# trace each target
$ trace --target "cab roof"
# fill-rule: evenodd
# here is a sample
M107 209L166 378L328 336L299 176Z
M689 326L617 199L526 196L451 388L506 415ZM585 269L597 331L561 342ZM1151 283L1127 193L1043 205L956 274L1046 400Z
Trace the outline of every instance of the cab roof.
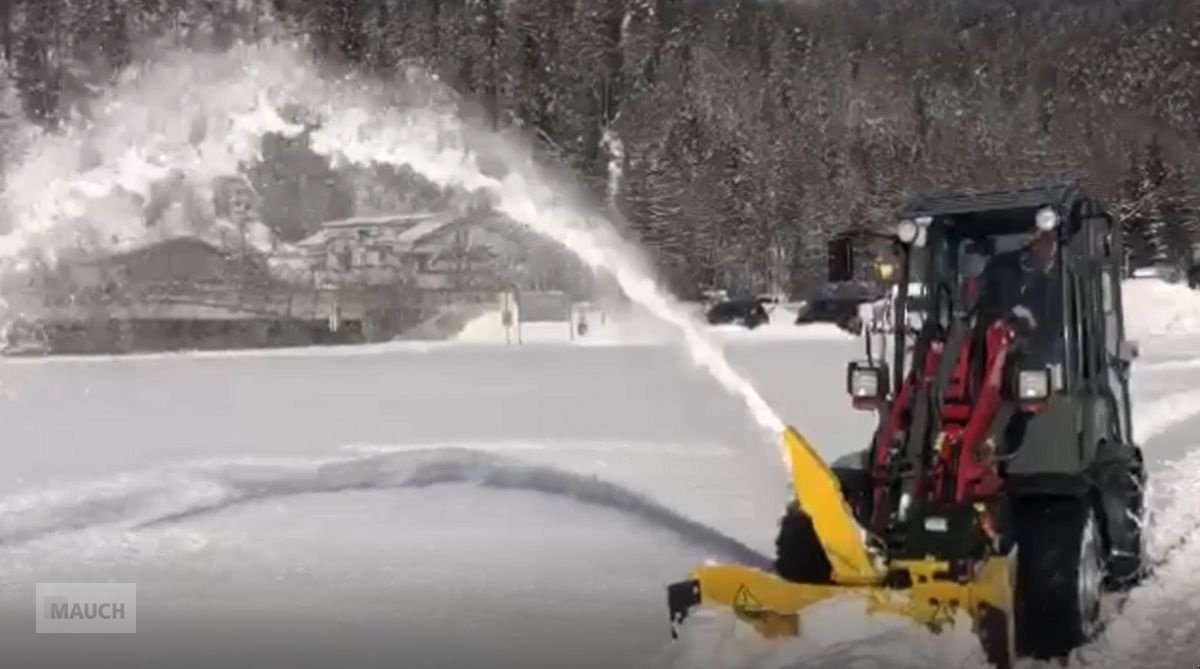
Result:
M901 213L901 218L913 218L921 216L950 216L968 214L983 214L1007 211L1037 209L1046 206L1054 206L1061 211L1070 212L1078 201L1087 199L1086 194L1073 182L1062 182L1049 185L1019 190L975 193L964 193L933 195L919 195L910 200Z

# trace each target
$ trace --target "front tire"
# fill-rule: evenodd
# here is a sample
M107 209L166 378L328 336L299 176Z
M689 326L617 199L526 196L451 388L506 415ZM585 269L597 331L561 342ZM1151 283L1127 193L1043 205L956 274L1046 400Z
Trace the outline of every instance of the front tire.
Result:
M1099 626L1101 599L1104 581L1104 550L1097 514L1086 498L1044 497L1020 500L1016 520L1017 548L1017 640L1020 653L1041 660L1063 658L1093 638Z
M1114 504L1112 509L1107 511L1110 518L1119 518L1124 525L1125 535L1120 542L1111 542L1113 550L1108 563L1108 589L1119 592L1127 592L1142 583L1149 574L1148 530L1152 525L1151 510L1147 507L1146 492L1147 480L1139 462L1137 467L1123 473L1129 482L1119 489L1123 494L1117 497L1126 503L1119 505Z

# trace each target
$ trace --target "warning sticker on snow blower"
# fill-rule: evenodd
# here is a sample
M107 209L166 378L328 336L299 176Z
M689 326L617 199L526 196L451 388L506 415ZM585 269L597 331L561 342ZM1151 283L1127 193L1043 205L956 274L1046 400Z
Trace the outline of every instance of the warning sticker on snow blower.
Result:
M794 614L783 614L766 609L758 598L743 584L738 589L733 599L732 606L734 612L739 618L752 623L766 637L799 636L799 616Z
M745 585L742 585L737 592L734 599L733 606L736 612L740 614L759 614L764 612L763 608L760 602Z

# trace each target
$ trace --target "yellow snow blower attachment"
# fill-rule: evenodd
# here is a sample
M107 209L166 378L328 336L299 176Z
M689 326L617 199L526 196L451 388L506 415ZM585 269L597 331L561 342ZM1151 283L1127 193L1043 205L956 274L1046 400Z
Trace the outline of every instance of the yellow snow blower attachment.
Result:
M799 509L808 517L830 567L830 578L815 582L796 582L753 568L734 565L706 566L691 572L690 579L670 585L668 595L673 625L679 625L696 606L727 609L766 638L802 637L801 614L806 608L834 598L855 597L865 601L868 613L899 615L937 632L954 625L962 612L973 622L973 631L979 636L990 661L1003 668L1011 667L1015 655L1013 625L1013 575L1009 557L991 557L969 568L938 559L887 560L872 553L863 537L867 536L847 505L840 481L796 429L788 427L783 436L785 447L790 457L794 492Z

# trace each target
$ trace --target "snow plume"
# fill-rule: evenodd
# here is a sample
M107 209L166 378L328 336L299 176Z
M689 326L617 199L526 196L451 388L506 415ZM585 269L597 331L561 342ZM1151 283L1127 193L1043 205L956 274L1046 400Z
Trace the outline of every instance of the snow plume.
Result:
M770 441L777 444L784 424L756 390L729 365L723 353L705 334L690 314L656 284L651 266L636 245L622 237L612 223L580 203L568 185L537 167L527 152L497 136L468 127L452 112L424 107L389 107L364 87L358 86L326 94L322 126L312 135L313 149L340 164L408 166L441 186L464 190L486 199L493 210L568 249L593 270L611 275L626 295L660 319L678 327L695 362L711 374L723 387L741 397Z
M621 486L546 466L528 464L499 454L454 447L433 447L325 460L225 461L198 464L125 476L79 488L35 493L0 499L0 547L11 549L57 534L89 530L132 531L173 524L249 503L302 495L390 489L420 489L438 485L465 484L498 490L526 490L611 510L647 525L673 533L684 542L728 559L767 569L771 561L742 543Z
M10 222L9 233L0 239L0 259L35 253L52 262L63 253L115 250L169 233L146 225L144 211L155 197L181 183L203 198L216 178L240 176L240 168L258 157L262 137L269 133L290 134L302 129L284 120L269 100L276 91L299 83L290 79L282 51L243 48L224 54L172 53L159 62L129 68L96 104L93 119L77 121L60 133L44 135L26 150L25 158L9 170L3 199Z
M381 85L352 75L324 76L296 42L261 42L212 55L175 54L126 73L105 100L96 119L43 142L13 176L7 195L15 224L12 233L0 239L0 258L36 248L46 257L86 242L102 245L149 234L138 212L157 184L176 178L203 185L218 177L234 175L258 157L264 135L295 135L303 128L284 119L297 109L305 122L318 126L310 136L312 149L328 158L333 166L407 166L439 186L453 190L566 247L593 270L612 275L628 297L681 331L691 358L731 392L741 397L770 442L778 445L783 423L756 390L728 364L721 350L705 336L696 320L657 285L651 267L637 246L623 238L612 223L585 206L570 186L535 166L530 151L494 133L469 126L456 112L451 91L421 72L409 71L406 80Z

